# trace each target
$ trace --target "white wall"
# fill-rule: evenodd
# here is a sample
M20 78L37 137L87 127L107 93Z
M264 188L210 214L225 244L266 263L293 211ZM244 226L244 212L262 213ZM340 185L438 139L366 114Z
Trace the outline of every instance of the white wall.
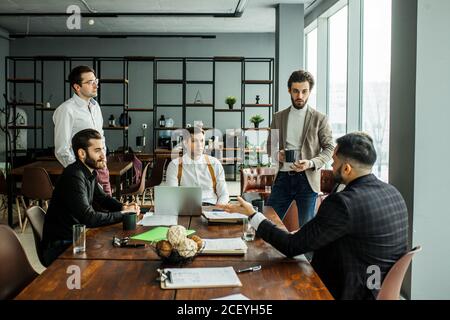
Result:
M450 208L448 203L450 174L448 167L448 162L450 158L450 71L450 44L448 35L450 31L450 0L418 0L417 50L416 116L415 180L414 203L414 224L413 245L423 245L423 251L413 260L412 287L412 299L450 299L450 234L449 230L450 222Z
M11 43L11 56L52 55L79 56L148 56L171 57L202 57L225 56L264 57L275 57L275 45L274 34L266 34L219 34L216 39L178 38L138 38L116 39L78 38L43 38L17 39ZM148 107L153 105L152 86L152 69L136 62L131 68L135 71L130 77L130 107ZM216 70L216 106L225 107L224 98L229 95L235 95L239 98L236 104L240 105L240 69L236 72L235 68L222 63ZM57 71L55 66L48 65L45 70L46 75L54 73L54 90L49 84L44 87L44 100L53 92L52 106L58 106L64 99L61 94L62 73ZM148 113L131 113L132 123L129 134L129 140L130 146L135 147L135 136L141 134L140 124L146 121L149 125L153 123L152 115ZM216 113L216 127L220 129L240 127L240 119L237 113ZM206 127L212 119L211 111L207 111L208 115L205 115L205 108L191 109L187 114L187 121L192 122L197 118L202 119ZM53 142L53 127L50 112L46 112L46 122L50 124L46 130L44 146L51 146ZM110 148L114 149L122 144L121 133L110 131L106 133ZM121 101L121 92L109 85L103 88L102 99L117 96ZM117 122L121 111L116 107L103 107L103 114L105 122L110 114L114 114ZM175 124L181 123L181 111L173 110L165 113L175 119ZM106 72L114 76L115 70L121 70L121 65L102 68L103 75ZM255 95L260 93L250 89L246 94L248 103L253 103ZM192 87L187 93L189 99L194 100L197 88ZM246 114L247 121L254 113L260 110L249 110ZM202 97L205 102L211 94L202 90ZM180 100L179 90L171 98ZM150 141L152 131L150 126L147 132ZM193 71L197 71L202 67L196 66ZM268 103L263 97L262 103ZM261 125L267 126L268 122ZM250 126L248 120L246 126Z

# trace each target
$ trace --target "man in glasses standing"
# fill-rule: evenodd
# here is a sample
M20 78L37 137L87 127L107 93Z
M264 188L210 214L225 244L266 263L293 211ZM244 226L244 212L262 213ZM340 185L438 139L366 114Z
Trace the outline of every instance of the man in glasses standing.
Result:
M81 65L74 68L70 73L68 78L70 85L74 92L73 96L58 107L54 113L53 120L55 127L54 137L55 141L55 155L59 162L65 167L76 161L71 145L71 138L78 132L85 129L96 129L101 135L104 149L106 153L106 148L103 127L103 119L100 105L93 99L97 96L98 84L98 80L93 69L88 66ZM101 185L106 193L111 195L111 188L109 180L109 172L106 165L104 169L97 169L97 180Z

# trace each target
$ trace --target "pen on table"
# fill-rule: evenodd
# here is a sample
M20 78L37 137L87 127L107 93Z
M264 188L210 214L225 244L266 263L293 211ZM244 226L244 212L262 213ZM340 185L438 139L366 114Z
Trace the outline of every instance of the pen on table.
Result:
M253 271L257 271L261 269L262 268L261 265L257 265L257 266L250 267L248 268L240 269L236 272L238 273L247 272Z

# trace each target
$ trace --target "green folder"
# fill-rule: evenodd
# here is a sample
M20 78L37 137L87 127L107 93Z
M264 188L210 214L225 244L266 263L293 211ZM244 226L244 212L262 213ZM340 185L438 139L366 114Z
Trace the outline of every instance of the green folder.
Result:
M135 240L139 240L151 242L157 242L161 240L167 240L167 232L169 229L169 227L161 227L161 226L152 229L143 233L132 236L131 239ZM187 230L187 236L191 235L191 234L195 233L195 230Z

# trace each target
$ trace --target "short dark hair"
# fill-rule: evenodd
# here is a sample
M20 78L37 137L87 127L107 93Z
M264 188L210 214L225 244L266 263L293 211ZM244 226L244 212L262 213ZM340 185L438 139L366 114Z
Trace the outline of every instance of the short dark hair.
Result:
M344 135L336 140L337 146L336 155L341 156L354 161L366 167L372 167L376 161L377 157L376 151L373 144L373 139L367 134L363 132L355 132Z
M93 139L102 139L102 138L99 132L93 129L84 129L75 134L72 139L72 148L76 158L78 158L78 153L76 152L80 149L87 151L90 145L90 140Z
M301 83L306 81L309 82L310 88L310 90L312 90L315 84L314 78L312 74L310 72L303 70L297 70L299 71L294 71L291 75L288 81L288 87L290 90L292 83L297 82Z
M81 85L82 78L81 77L82 74L91 72L95 74L95 73L94 69L89 66L85 65L81 65L72 69L68 77L68 80L70 84L71 88L73 88L74 84L78 84Z
M205 133L203 129L199 127L189 127L185 129L191 134L189 135L199 134L197 133L202 133L204 135Z

